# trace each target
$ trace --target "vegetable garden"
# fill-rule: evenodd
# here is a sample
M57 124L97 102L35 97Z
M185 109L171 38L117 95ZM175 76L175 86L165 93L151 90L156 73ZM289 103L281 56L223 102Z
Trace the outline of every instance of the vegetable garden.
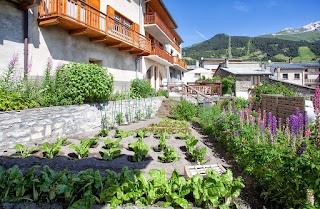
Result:
M209 164L218 163L211 152L202 142L197 140L187 122L168 119L150 119L146 127L141 127L137 129L131 129L138 124L127 125L120 129L101 132L99 137L78 140L59 138L54 144L45 143L36 147L28 148L18 144L15 153L9 157L1 156L0 184L3 191L0 195L2 202L25 202L56 203L60 204L65 208L91 208L93 204L110 204L111 208L124 204L169 206L181 208L214 206L220 208L227 208L236 204L235 199L240 193L240 189L244 187L241 177L234 179L230 169L221 175L212 170L208 170L205 178L198 174L189 179L182 176L184 172L184 165Z

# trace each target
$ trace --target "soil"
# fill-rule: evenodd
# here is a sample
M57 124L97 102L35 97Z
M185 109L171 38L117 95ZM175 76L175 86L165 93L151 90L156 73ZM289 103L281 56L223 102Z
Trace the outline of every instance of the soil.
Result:
M169 99L164 99L156 115L158 117L170 117L173 109L178 103L178 101L177 100Z
M15 150L9 150L2 156L0 156L0 165L6 169L16 165L24 172L34 165L38 165L42 166L47 165L51 168L57 171L61 171L67 168L72 173L76 173L82 170L90 168L101 171L102 175L107 168L119 173L124 166L134 169L138 169L146 173L153 169L165 169L169 178L174 169L177 169L180 175L184 175L184 165L194 165L194 162L189 162L186 157L184 144L184 140L179 139L178 135L171 135L167 140L167 145L173 147L180 157L178 161L173 163L164 163L158 162L158 157L161 152L155 152L153 148L158 146L159 140L157 135L150 134L142 140L151 148L148 155L144 161L138 162L131 162L130 160L134 153L128 149L128 144L137 140L136 136L130 136L121 140L120 145L123 148L121 152L122 156L111 161L106 161L102 159L100 152L104 145L103 141L108 137L103 138L101 137L95 147L90 149L89 156L83 159L75 159L76 155L74 151L67 145L72 143L77 144L81 143L81 138L69 138L59 152L59 156L52 159L43 158L43 154L40 150L32 156L24 159L10 156L15 153ZM199 141L197 146L200 148L204 147L208 147L205 157L207 165L219 163L226 168L232 169L235 177L242 176L246 186L241 192L240 197L236 199L240 209L265 209L265 207L252 178L243 174L232 158L219 146L212 136L201 135L199 127L190 125L191 132ZM26 203L18 204L1 204L2 208L62 208L57 205ZM146 127L152 123L159 123L162 119L158 117L117 128L124 130L135 130L139 128ZM156 116L170 116L172 109L176 104L176 101L170 100L165 100ZM120 208L154 208L152 207L123 206ZM111 130L108 135L111 139L114 136L115 130ZM101 205L97 205L93 208L101 208Z

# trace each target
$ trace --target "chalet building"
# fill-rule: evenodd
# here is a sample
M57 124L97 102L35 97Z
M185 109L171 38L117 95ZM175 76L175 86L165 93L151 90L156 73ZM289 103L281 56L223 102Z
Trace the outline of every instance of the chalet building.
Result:
M52 58L53 70L62 63L73 62L95 63L108 69L114 76L116 90L122 90L129 87L130 80L137 78L147 79L156 90L161 84L175 80L180 80L187 66L181 59L181 44L183 40L176 31L177 25L162 0L58 0L9 0L1 2L0 13L0 70L5 69L14 55L18 56L20 66L27 70L28 66L32 65L29 76L43 76L48 60Z
M234 91L236 97L241 97L247 99L253 95L253 90L256 86L260 86L262 83L262 81L269 81L269 76L273 74L268 70L266 65L258 62L229 62L227 59L225 62L220 64L214 76L218 76L224 78L230 75L235 78Z
M320 85L320 62L302 62L300 63L287 63L271 64L270 66L270 70L273 74L272 78L278 80L287 82L300 85L314 87Z

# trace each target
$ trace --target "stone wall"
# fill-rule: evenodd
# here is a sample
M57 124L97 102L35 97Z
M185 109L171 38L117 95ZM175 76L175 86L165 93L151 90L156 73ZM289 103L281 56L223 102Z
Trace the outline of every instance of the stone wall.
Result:
M156 97L139 100L132 100L112 101L105 104L90 104L66 106L59 106L43 108L37 108L18 111L0 112L0 153L8 149L13 148L16 144L20 143L27 146L33 146L36 144L41 144L46 141L54 141L57 137L96 134L101 130L103 117L110 127L115 124L117 116L122 115L124 123L134 122L139 117L144 115L154 116L160 107L164 97Z

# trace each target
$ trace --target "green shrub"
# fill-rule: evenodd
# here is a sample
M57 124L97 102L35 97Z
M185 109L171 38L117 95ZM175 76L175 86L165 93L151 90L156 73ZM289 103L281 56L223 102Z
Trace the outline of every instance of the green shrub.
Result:
M68 104L81 104L87 102L104 102L108 100L110 96L113 91L113 78L112 74L107 72L107 70L95 64L79 63L70 63L62 66L62 70L57 71L56 78L56 82L57 92L61 100Z
M174 118L179 120L183 120L190 121L193 119L196 114L197 110L195 105L192 103L185 100L183 100L173 109L172 113Z
M237 97L235 97L234 100L234 107L236 110L240 110L240 109L248 107L249 103L246 99L241 98Z
M228 76L222 79L222 93L225 94L232 94L232 89L235 82L235 80L233 76L231 75Z
M149 82L144 80L139 79L135 79L131 81L130 88L130 92L131 98L144 98L151 97L155 95L155 91L152 88Z
M295 91L284 86L282 83L278 82L271 84L265 81L262 81L262 85L259 86L254 89L255 95L254 101L259 102L261 101L262 94L280 94L284 96L296 96L297 94Z
M159 89L157 93L157 96L165 96L167 99L169 96L169 94L167 90L163 89Z

